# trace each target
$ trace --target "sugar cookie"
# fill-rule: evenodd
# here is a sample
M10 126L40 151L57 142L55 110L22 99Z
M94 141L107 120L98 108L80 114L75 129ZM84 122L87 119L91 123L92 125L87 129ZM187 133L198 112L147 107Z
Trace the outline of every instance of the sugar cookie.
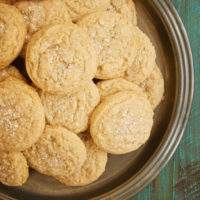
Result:
M81 168L83 164L86 159L86 150L85 146L79 137L75 134L62 127L50 126L47 125L44 132L38 142L30 148L24 152L24 154L28 161L31 167L35 169L41 173L52 176L62 176L69 175L73 174Z
M49 123L53 125L59 125L65 127L69 130L73 132L78 133L85 131L88 127L89 116L99 102L100 100L100 96L97 88L93 82L91 80L86 86L86 87L78 92L70 94L71 93L61 95L53 94L46 93L41 91L40 95L41 97L42 103L44 107L46 118Z
M145 93L146 93L151 104L154 110L156 108L163 98L164 92L164 79L162 74L160 70L157 65L156 63L155 66L152 72L148 78L140 85Z
M18 69L15 67L10 65L10 66L7 67L1 70L0 71L0 81L2 81L6 79L7 77L11 76L16 78L20 80L23 80L24 82L25 79Z
M145 94L139 86L122 78L117 78L115 79L107 80L103 81L99 81L97 84L97 87L99 91L101 99L102 100L106 97L112 94L114 94L121 91L133 91L139 95L146 96Z
M69 15L66 7L63 1L61 0L42 0L38 1L19 1L15 3L15 6L20 10L24 17L26 24L27 29L27 33L25 42L23 50L21 53L22 57L25 57L25 55L27 44L33 34L42 28L48 25L66 23L71 23L71 19Z
M26 27L25 22L23 16L18 9L13 6L2 3L0 3L0 69L2 69L9 65L18 55L22 49L26 34Z
M128 17L126 18L134 24L132 25L136 25L137 23L137 18L135 5L133 1L134 0L111 0L110 6L108 7L108 11L115 12L119 13L126 17Z
M136 83L134 84L139 84L145 80L150 74L152 71L153 70L156 57L156 54L155 49L150 40L139 28L135 28L135 32L137 39L136 45L138 48L137 53L133 62L131 66L127 67L127 68L123 76L123 77L129 81Z
M82 84L86 80L91 80L94 76L96 72L97 66L97 56L92 42L86 33L80 28L76 25L70 24L66 25L55 25L46 27L34 34L31 39L28 45L26 53L26 68L29 75L32 80L37 87L47 92L56 93L61 93L74 92L79 90Z
M120 92L113 95L109 96L96 108L91 117L91 121L90 132L93 139L96 144L101 148L110 153L115 154L122 154L130 152L135 150L145 143L149 137L153 123L153 111L151 106L149 102L144 96L138 95L131 91L126 91L124 92Z
M28 167L27 162L24 156L21 152L0 152L0 182L8 186L20 186L25 183L27 179L29 176L29 171Z
M106 165L107 161L107 152L103 150L96 146L91 137L88 133L81 133L83 134L79 134L86 147L87 156L86 160L80 170L75 173L75 174L68 176L64 176L54 177L62 183L68 186L82 186L87 185L96 180L102 175L105 170Z
M31 87L22 81L15 79L11 79L0 82L0 149L4 151L22 151L28 148L32 145L38 140L42 133L44 128L45 123L45 119L44 110L39 97L36 91Z
M119 14L106 11L102 12L93 13L82 18L82 19L76 23L85 30L90 36L94 42L96 51L98 56L98 67L96 75L96 78L103 79L108 79L120 77L121 73L125 71L127 67L131 67L134 57L136 52L134 28L132 24L126 18Z
M68 9L68 11L73 21L75 22L82 17L87 14L93 13L99 11L103 11L107 9L110 4L110 0L76 0L64 0L65 3Z

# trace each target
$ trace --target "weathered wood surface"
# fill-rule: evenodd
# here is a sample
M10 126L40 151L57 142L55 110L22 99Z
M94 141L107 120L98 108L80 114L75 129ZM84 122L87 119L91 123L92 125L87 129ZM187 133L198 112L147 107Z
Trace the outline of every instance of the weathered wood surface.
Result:
M160 174L155 180L139 193L135 196L130 199L133 200L196 200L200 200L200 0L171 0L174 5L179 13L187 31L192 49L194 61L195 75L195 95L192 109L188 124L185 133L181 142L176 152L170 161Z

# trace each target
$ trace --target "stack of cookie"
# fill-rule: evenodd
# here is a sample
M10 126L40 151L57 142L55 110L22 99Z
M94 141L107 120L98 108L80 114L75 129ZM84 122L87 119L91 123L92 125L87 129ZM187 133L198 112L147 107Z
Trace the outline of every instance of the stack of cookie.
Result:
M99 178L105 170L107 161L107 154L124 154L136 150L148 140L153 123L154 110L163 98L164 88L164 82L163 77L156 63L156 52L150 40L137 26L137 20L135 7L132 0L99 0L75 1L60 0L0 1L0 23L0 140L0 181L4 184L11 186L19 186L26 182L28 175L28 165L39 172L53 177L67 186L81 186L89 184ZM24 78L18 69L10 64L19 56L23 58L28 77Z

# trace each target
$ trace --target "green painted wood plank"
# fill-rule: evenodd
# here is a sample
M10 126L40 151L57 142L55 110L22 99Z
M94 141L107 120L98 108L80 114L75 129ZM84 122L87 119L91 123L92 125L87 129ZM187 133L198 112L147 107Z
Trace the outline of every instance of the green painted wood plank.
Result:
M176 152L166 167L162 171L158 177L155 180L139 193L135 196L130 199L133 200L180 200L184 199L193 200L200 200L200 46L200 0L171 0L174 5L179 13L182 19L188 34L190 41L192 49L194 61L195 75L195 95L191 113L188 124L186 129L185 134Z

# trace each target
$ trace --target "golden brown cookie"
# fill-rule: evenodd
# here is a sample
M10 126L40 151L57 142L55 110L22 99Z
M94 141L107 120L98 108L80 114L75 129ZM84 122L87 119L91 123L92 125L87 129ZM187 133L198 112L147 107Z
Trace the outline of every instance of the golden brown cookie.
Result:
M97 87L99 91L101 99L102 100L106 97L112 94L114 94L118 92L125 91L132 91L138 94L139 95L146 96L145 94L139 86L122 78L117 78L115 79L107 80L103 81L99 81L97 84Z
M154 67L155 60L156 58L156 54L155 49L150 40L139 28L135 28L135 33L137 40L136 45L138 49L137 48L137 53L133 62L131 66L127 67L127 68L123 76L123 78L136 84L139 84L143 82L151 73Z
M2 69L9 65L18 55L22 49L26 34L26 27L25 22L23 16L18 9L13 6L2 3L0 3L0 69Z
M108 7L108 11L119 13L126 17L128 17L126 18L134 24L132 25L136 25L137 23L137 18L135 5L133 1L134 0L111 0L110 6Z
M96 75L96 78L103 79L108 79L120 77L121 74L125 71L127 67L131 67L136 52L134 28L131 22L130 22L123 16L119 14L111 12L106 11L102 12L93 13L82 18L82 19L76 23L85 30L90 36L94 42L96 51L98 55L98 67Z
M80 28L77 25L69 24L67 25L57 25L49 26L35 33L28 44L26 55L26 68L29 75L32 80L37 87L47 92L56 93L65 93L78 91L85 80L91 80L95 75L97 67L97 56L92 42L86 33Z
M1 70L0 71L0 81L3 81L10 76L17 78L17 79L25 81L25 79L18 69L15 67L11 65Z
M101 148L110 153L115 154L122 154L127 153L133 151L137 149L146 142L150 135L151 130L153 123L153 111L151 106L149 102L146 98L131 91L127 91L121 92L109 96L96 108L91 117L90 132L93 139L96 144Z
M45 0L35 1L31 0L33 1L19 1L15 3L15 6L20 10L24 17L26 24L27 29L27 33L25 43L23 50L21 54L24 58L27 45L32 35L39 30L44 27L48 25L58 24L71 23L71 19L69 15L66 7L63 1L61 0Z
M27 164L27 162L24 156L21 152L0 152L0 182L8 186L20 186L25 183L27 179L29 176L29 168Z
M47 125L44 132L38 142L30 148L24 152L24 154L28 161L31 167L35 169L41 173L52 176L62 176L69 175L73 174L81 168L83 164L86 159L86 150L85 146L78 136L75 134L62 127L50 126Z
M80 90L79 92L63 94L64 95L50 94L45 92L41 92L41 97L42 103L44 107L46 118L48 122L49 123L53 125L59 125L65 127L69 130L75 133L79 133L85 131L88 127L89 123L88 123L90 115L100 100L100 96L97 88L93 82L91 81L86 85L84 89Z
M45 124L45 119L44 110L40 100L39 96L35 90L31 87L22 81L13 78L11 79L0 82L0 149L3 151L22 151L28 148L36 142L39 138L43 132Z
M164 79L162 74L160 70L157 65L156 63L152 72L148 78L140 85L143 90L147 95L150 102L154 110L157 107L163 98L164 92Z
M54 177L62 183L68 186L82 186L87 185L96 180L102 175L105 170L106 165L107 161L107 152L103 150L96 146L91 137L88 133L81 133L83 134L79 134L86 147L87 156L86 160L80 170L73 174L74 175L66 176L60 176Z
M110 4L110 0L75 0L64 0L65 3L71 18L75 22L79 19L81 19L84 15L100 11L103 11L107 9Z

